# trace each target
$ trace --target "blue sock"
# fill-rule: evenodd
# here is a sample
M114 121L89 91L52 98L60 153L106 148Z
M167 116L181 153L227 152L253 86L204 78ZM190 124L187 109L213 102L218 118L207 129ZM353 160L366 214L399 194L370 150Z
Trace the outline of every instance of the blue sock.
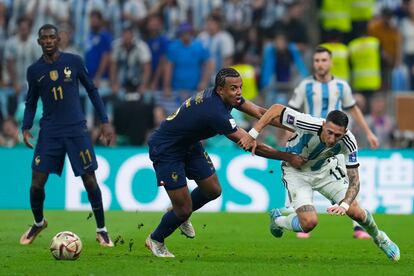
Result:
M94 189L85 189L87 190L88 198L92 208L96 222L97 226L97 228L104 228L105 226L104 211L103 207L101 191L98 185L96 185Z
M207 203L211 201L211 200L207 198L199 187L197 187L192 191L191 195L192 203L192 210L195 211L199 209Z
M294 216L291 223L292 227L292 230L295 232L303 232L303 230L300 224L300 222L298 216Z
M151 235L152 239L157 241L163 243L165 238L171 235L184 221L179 219L175 214L173 210L171 210L164 214L164 215L161 220L160 224L158 226Z
M38 223L42 222L43 218L43 205L45 198L45 193L44 188L40 189L31 186L30 191L30 201L32 212L34 216L35 222Z

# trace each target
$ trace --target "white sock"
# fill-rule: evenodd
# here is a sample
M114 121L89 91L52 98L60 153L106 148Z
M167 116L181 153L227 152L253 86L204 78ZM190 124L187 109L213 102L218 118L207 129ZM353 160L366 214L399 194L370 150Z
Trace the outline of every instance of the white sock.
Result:
M96 232L108 232L106 226L102 228L97 228Z
M38 227L42 227L44 225L45 219L43 218L41 222L37 223L35 220L34 224Z

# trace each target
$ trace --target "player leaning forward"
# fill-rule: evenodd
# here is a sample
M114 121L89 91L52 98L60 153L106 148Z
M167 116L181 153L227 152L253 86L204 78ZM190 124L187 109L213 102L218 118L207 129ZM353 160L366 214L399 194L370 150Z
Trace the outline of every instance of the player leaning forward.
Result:
M156 229L146 238L146 245L156 257L174 257L163 242L179 227L187 237L194 237L194 231L187 231L192 228L188 221L192 213L221 195L221 187L213 163L200 142L218 134L224 135L229 139L235 142L239 141L243 136L249 136L244 130L238 127L230 113L233 108L260 119L266 110L256 105L242 97L242 80L239 73L231 68L223 68L218 73L215 80L215 87L206 89L185 101L176 112L169 116L152 135L149 140L149 152L156 174L158 186L164 187L172 203L172 209L165 213ZM303 158L297 155L278 151L264 144L258 144L257 154L263 157L287 161L293 166L300 167L304 162ZM186 177L195 180L198 186L190 193L187 187Z
M282 163L283 181L296 212L283 217L278 209L272 209L271 214L271 221L270 230L275 237L281 237L284 229L291 230L295 232L310 232L317 226L317 214L313 202L313 190L317 191L335 204L327 210L329 214L343 215L347 214L350 218L358 222L369 234L377 246L393 261L398 261L400 257L400 252L398 247L384 232L379 230L372 215L368 211L361 208L355 199L359 191L360 186L357 155L357 145L354 135L347 129L348 123L348 118L346 114L338 110L331 111L325 120L301 113L277 103L270 108L249 132L249 136L244 137L238 142L242 147L254 151L256 144L255 140L262 129L272 121L279 120L281 124L295 131L295 135L287 143L286 151L300 155L309 160L299 170L284 162ZM338 160L335 156L339 154L344 154L349 182L347 188L345 174L338 165Z

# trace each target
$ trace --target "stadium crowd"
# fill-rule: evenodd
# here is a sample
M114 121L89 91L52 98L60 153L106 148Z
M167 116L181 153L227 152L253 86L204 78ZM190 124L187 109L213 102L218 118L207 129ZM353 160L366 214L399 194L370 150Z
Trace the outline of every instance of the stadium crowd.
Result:
M244 97L266 107L274 103L287 104L293 90L300 80L312 74L312 54L315 46L322 44L333 52L333 75L349 81L358 104L370 127L380 140L380 148L413 147L414 138L398 131L393 100L398 91L414 91L414 0L320 0L316 1L294 0L33 0L0 0L0 146L10 147L22 145L20 126L22 122L26 90L26 68L41 57L41 50L36 41L38 28L46 23L58 25L62 51L78 54L84 58L87 69L106 104L117 135L115 146L145 144L149 133L170 113L175 111L186 98L212 85L213 78L220 68L233 66L242 75ZM94 143L99 143L94 112L84 92L83 106ZM356 126L352 128L362 149L368 147L365 135ZM265 141L277 147L283 144L282 139L274 139L276 133L269 131ZM239 126L249 128L251 120L235 112ZM223 141L212 139L210 143L220 145ZM37 123L42 115L38 106Z

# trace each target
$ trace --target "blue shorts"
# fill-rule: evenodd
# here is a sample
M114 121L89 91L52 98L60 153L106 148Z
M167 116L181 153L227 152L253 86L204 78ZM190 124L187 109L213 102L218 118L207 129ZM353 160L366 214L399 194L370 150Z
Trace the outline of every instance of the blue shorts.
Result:
M68 156L75 176L79 176L84 174L87 172L95 171L98 167L95 154L93 148L90 137L86 134L84 136L72 137L48 137L40 133L34 154L32 165L32 170L47 173L54 173L60 176L62 172L66 153Z
M183 187L187 185L186 177L196 181L202 180L214 174L215 170L214 166L209 156L200 143L192 145L184 154L173 156L175 155L167 155L164 153L158 153L156 146L150 146L150 159L152 160L154 169L156 174L157 182L158 186L164 186L166 190L174 190Z

